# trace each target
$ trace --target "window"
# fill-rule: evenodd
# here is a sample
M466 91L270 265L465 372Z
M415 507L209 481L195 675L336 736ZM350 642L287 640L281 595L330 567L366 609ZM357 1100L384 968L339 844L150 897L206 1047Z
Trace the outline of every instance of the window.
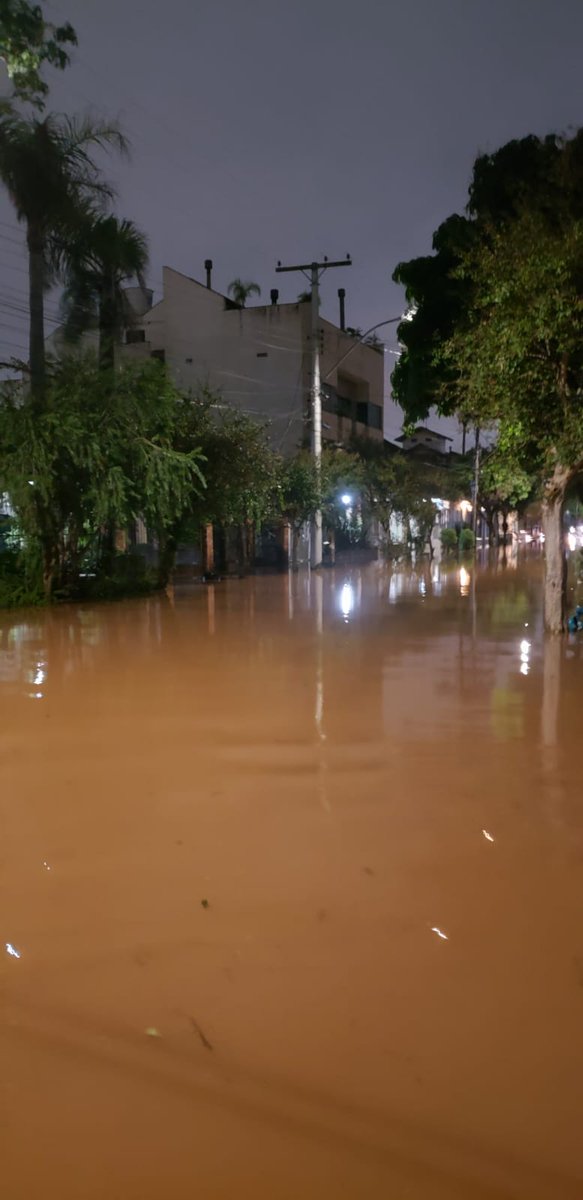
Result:
M382 430L383 426L383 411L381 407L375 404L369 403L368 410L368 424L370 428Z
M142 343L145 342L145 329L128 329L126 332L126 344Z
M159 349L151 352L150 357L159 361L165 362L165 349Z
M356 405L356 421L367 426L368 423L368 407L367 403L363 401L359 401Z

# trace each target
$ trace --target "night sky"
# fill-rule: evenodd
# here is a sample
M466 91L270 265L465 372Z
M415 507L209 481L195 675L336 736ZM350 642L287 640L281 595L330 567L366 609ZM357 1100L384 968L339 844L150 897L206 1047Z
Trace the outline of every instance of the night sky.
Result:
M583 123L583 0L292 0L60 0L42 5L48 18L72 21L80 38L71 69L61 76L51 71L51 107L61 111L87 110L118 117L132 140L133 152L130 163L111 162L107 170L118 186L118 213L132 218L147 232L151 243L151 284L159 298L163 263L202 280L204 258L214 259L213 285L223 291L235 276L257 281L268 303L270 287L279 286L281 300L294 300L304 284L300 276L274 276L277 258L286 263L352 254L354 267L330 272L322 282L323 314L337 321L337 287L347 287L347 322L364 329L403 310L403 296L390 277L398 260L430 252L432 230L449 214L464 207L473 158L513 137L567 130ZM4 194L0 202L0 357L23 353L27 328L22 237ZM387 432L394 437L400 426L399 410L388 415ZM56 321L56 301L49 301L49 314Z

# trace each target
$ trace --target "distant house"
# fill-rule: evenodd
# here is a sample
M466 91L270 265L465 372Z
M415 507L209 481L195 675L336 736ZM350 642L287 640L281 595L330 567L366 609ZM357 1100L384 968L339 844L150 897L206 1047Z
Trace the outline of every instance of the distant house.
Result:
M451 452L451 448L452 438L423 426L418 426L411 435L402 435L394 440L401 448L405 453L414 450L418 447L435 452L439 454L447 454Z

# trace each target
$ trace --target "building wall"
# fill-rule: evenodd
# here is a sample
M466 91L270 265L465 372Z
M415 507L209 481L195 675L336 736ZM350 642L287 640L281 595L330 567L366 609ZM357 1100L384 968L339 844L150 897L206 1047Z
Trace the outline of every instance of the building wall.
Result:
M384 368L384 353L358 342L328 321L321 319L320 324L323 331L323 351L321 359L321 380L323 396L323 413L324 435L327 439L338 442L347 442L353 437L370 437L379 441L383 440ZM361 407L366 404L366 411Z
M215 391L226 405L237 407L255 419L267 421L274 448L291 453L301 442L303 435L304 338L302 305L258 306L247 309L226 309L223 296L169 268L164 268L164 299L146 314L143 322L150 354L163 350L166 362L177 386L195 391L208 387Z

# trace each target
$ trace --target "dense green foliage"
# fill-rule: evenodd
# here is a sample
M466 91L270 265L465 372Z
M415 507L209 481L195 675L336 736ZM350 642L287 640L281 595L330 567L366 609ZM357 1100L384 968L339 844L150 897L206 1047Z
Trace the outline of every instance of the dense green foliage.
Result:
M44 411L39 413L30 394L22 389L5 388L0 409L0 489L8 494L22 537L23 550L29 569L42 578L45 594L76 586L83 560L88 554L99 557L104 529L124 526L139 515L155 529L168 527L183 510L189 496L204 487L200 449L194 445L187 451L175 447L185 405L190 403L178 395L158 363L125 366L111 379L99 372L93 359L65 359L54 367Z
M412 318L398 327L404 350L392 377L395 393L410 421L426 414L433 403L443 415L454 412L464 421L498 429L494 479L488 468L482 483L505 503L522 500L537 483L543 506L546 541L545 617L547 628L558 632L564 625L565 581L562 513L566 488L583 465L583 130L570 139L529 137L502 147L497 153L479 158L474 167L466 217L452 217L434 235L434 255L399 265L394 277L405 285Z
M43 107L48 87L41 74L42 67L46 63L62 71L70 62L67 47L77 45L76 33L69 23L57 26L45 21L41 7L26 0L0 0L0 58L4 60L10 78L13 84L15 98L32 104L39 109Z

